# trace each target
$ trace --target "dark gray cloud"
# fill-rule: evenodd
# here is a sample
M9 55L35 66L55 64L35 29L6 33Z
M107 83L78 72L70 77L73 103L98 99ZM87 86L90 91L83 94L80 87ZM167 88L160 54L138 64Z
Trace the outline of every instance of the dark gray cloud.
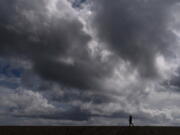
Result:
M4 118L23 120L16 123L37 123L37 122L50 124L51 123L58 124L60 120L65 124L68 120L75 125L85 122L88 124L108 124L119 124L121 119L126 119L131 112L138 121L149 123L160 123L159 120L172 120L176 114L178 108L172 108L172 111L162 110L156 106L166 106L164 100L158 97L159 93L153 93L155 88L164 88L165 84L161 85L153 80L145 80L148 78L156 78L159 74L159 70L157 66L156 59L159 54L164 58L168 57L175 42L175 37L169 28L170 16L170 9L178 0L116 0L112 1L100 0L96 1L74 0L43 0L39 1L35 0L7 0L5 1L0 1L0 57L5 61L12 60L25 61L30 63L30 67L26 68L22 64L23 72L20 76L12 78L7 76L0 76L0 85L2 89L0 92L0 105L1 109L0 114L0 123L7 123ZM110 51L110 55L102 61L102 50ZM179 77L172 79L171 84L179 87ZM87 46L97 42L97 48L95 47L91 50ZM168 106L175 102L179 103L179 99L178 95ZM167 93L163 93L165 98L171 99ZM73 5L66 5L69 1L73 2ZM88 18L82 18L88 14L92 16ZM82 12L80 10L88 12L81 16ZM136 74L133 69L137 69L139 74ZM92 56L91 51L98 53ZM90 4L86 10L85 4ZM108 46L102 46L103 43ZM88 10L92 10L93 14ZM157 104L152 104L157 101ZM78 11L78 14L74 13Z
M83 110L82 110L79 108L71 108L71 110L66 111L62 112L58 111L60 112L57 111L49 114L31 114L27 115L23 114L16 114L12 116L18 117L33 118L39 118L48 119L61 120L65 120L80 121L87 121L94 115L90 114L90 112Z
M173 53L169 50L171 45L172 47L176 40L175 37L168 27L170 11L172 5L178 2L175 0L143 0L118 0L112 1L101 0L97 1L92 1L95 3L93 4L95 11L95 26L98 30L97 31L99 36L101 40L108 43L108 47L120 57L126 61L130 62L132 66L138 69L139 73L144 77L153 77L159 75L155 64L155 59L158 54L164 55L166 57L168 53Z
M8 57L15 57L27 59L31 61L33 65L33 70L46 80L55 81L67 86L83 89L95 89L99 88L99 81L107 75L111 73L113 63L110 62L106 63L102 63L99 59L94 59L89 55L87 45L91 39L90 35L83 31L83 25L79 20L72 17L68 18L59 18L58 15L49 18L47 15L46 1L36 2L37 1L29 2L17 0L13 2L10 1L2 2L1 14L0 33L1 38L0 55ZM130 62L132 66L138 69L139 73L143 76L148 77L153 77L159 74L156 67L155 62L156 55L160 54L165 55L170 51L169 45L172 45L175 39L167 27L168 19L168 12L172 4L176 3L178 1L160 1L162 0L154 1L153 0L147 1L123 1L125 0L110 2L102 0L94 3L95 21L94 25L98 30L99 38L108 44L108 48L124 60ZM67 63L69 58L73 63Z
M103 77L110 71L109 64L103 64L100 60L96 60L90 57L88 50L88 44L91 38L92 37L83 31L83 24L77 19L73 18L73 16L68 19L59 17L58 15L48 18L46 6L44 1L39 2L33 1L34 2L20 1L18 0L12 3L8 1L2 3L1 13L0 32L1 39L0 40L1 45L0 48L0 55L3 57L8 57L12 58L16 57L20 59L25 59L31 61L33 66L33 70L43 78L43 79L58 82L69 87L73 87L81 89L93 89L98 87L98 83L97 79ZM72 63L67 62L68 59L71 59Z
M172 91L173 90L177 92L179 92L180 90L180 69L178 68L175 75L172 75L172 77L162 82L162 85L166 87L168 91Z

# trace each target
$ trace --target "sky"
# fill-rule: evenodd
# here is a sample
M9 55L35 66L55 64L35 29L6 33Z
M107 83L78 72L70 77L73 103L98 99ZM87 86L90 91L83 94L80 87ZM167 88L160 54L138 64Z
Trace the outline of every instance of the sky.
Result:
M176 0L104 0L35 0L29 1L25 0L1 0L0 3L0 125L104 125L127 125L129 115L133 116L135 125L144 126L156 125L167 126L180 126L180 18L180 2Z

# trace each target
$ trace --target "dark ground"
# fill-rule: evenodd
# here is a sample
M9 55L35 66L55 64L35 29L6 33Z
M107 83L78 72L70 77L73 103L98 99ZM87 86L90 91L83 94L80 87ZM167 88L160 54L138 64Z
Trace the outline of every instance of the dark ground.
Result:
M120 127L116 126L112 127L108 126L88 126L72 127L68 126L64 127L57 127L51 126L53 127L48 126L42 127L36 127L30 126L22 127L24 126L19 127L15 126L9 127L11 126L3 126L1 127L0 128L0 135L132 135L130 134L135 135L180 135L180 127Z

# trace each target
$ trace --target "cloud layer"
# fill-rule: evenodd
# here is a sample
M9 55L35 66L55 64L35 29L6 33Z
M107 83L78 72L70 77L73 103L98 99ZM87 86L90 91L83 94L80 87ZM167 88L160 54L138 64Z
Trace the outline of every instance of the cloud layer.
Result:
M140 125L162 124L173 125L180 120L178 118L179 111L177 107L179 100L179 73L178 52L179 48L178 25L178 0L116 0L112 1L98 0L99 1L91 0L35 0L29 1L23 0L5 1L0 1L0 68L0 84L1 88L0 95L1 102L0 107L2 108L0 120L0 124L27 124L44 125L48 124L57 125L79 125L83 124L92 125L106 125L127 124L126 119L131 112L137 119L136 123ZM16 123L10 123L11 120L16 120ZM173 106L168 109L167 106ZM169 101L165 102L167 98Z

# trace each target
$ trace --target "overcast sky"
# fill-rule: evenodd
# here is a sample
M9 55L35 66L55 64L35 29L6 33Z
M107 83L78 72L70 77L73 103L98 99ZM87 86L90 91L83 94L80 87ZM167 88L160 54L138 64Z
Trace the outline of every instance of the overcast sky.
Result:
M0 125L128 125L128 115L133 115L135 125L163 125L180 126L180 18L180 5L179 0L0 0Z

